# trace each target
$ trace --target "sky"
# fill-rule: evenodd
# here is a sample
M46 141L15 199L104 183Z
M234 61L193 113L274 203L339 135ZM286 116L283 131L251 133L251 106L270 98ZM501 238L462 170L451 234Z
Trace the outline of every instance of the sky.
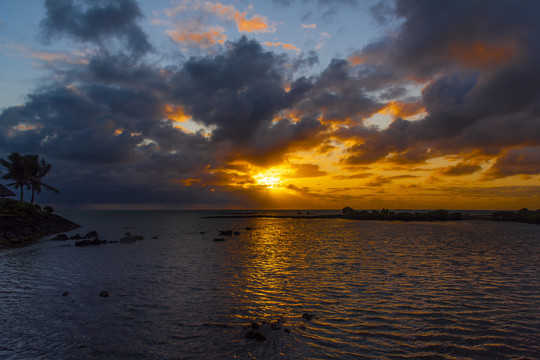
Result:
M44 182L60 190L60 194L41 192L36 201L62 209L340 209L347 206L357 209L540 209L540 2L535 0L269 0L265 1L3 0L0 6L0 156L4 158L12 152L38 154L53 166Z

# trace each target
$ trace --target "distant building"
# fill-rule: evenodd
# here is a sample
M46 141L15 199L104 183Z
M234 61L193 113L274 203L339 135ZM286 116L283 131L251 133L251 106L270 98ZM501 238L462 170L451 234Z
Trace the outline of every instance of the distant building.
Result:
M17 195L2 185L0 183L0 197L5 198L7 196L15 196Z

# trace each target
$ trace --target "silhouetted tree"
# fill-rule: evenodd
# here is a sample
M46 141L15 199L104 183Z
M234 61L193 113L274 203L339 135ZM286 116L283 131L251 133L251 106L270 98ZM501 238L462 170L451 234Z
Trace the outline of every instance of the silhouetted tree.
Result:
M42 182L42 178L47 175L51 168L51 165L46 163L44 159L39 162L39 156L35 154L21 155L17 152L13 152L6 158L9 160L0 159L0 164L7 168L8 172L2 176L2 179L14 181L9 185L21 189L20 201L24 201L24 187L32 190L31 204L33 204L35 199L35 194L41 192L42 188L58 193L60 192L53 187Z
M51 168L51 164L47 164L44 159L38 160L38 155L25 155L29 157L28 161L28 165L31 169L29 170L31 175L29 180L29 184L32 190L31 204L34 204L35 194L41 193L42 187L52 192L59 193L59 191L55 188L42 182L42 178L49 173Z
M17 189L18 188L22 189L21 190L20 200L23 201L24 193L24 189L25 185L30 190L29 182L30 174L30 168L28 165L28 161L25 156L21 156L18 152L13 152L6 158L9 160L0 159L0 164L7 168L8 172L2 176L2 179L14 181L8 185L13 186Z

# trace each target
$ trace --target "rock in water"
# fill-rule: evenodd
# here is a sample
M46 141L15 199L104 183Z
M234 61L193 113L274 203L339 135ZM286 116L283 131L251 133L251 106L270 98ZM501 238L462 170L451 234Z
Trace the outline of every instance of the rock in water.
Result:
M267 339L261 332L253 330L249 330L245 335L245 337L249 339L253 339L257 341L263 341Z
M131 232L126 232L122 238L120 239L120 243L131 243L136 242L137 238L130 233Z
M99 294L100 297L107 297L109 296L109 292L104 290L105 291L101 291Z
M84 238L85 239L95 238L99 237L98 233L95 231L91 231L85 235Z

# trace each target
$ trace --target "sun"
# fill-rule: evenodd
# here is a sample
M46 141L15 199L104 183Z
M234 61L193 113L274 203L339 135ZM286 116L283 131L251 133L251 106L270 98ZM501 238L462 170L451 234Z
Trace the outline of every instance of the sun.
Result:
M263 186L265 187L274 189L279 187L283 180L281 176L278 171L274 170L267 170L267 171L259 173L259 174L253 176L253 177L256 181L257 185Z

